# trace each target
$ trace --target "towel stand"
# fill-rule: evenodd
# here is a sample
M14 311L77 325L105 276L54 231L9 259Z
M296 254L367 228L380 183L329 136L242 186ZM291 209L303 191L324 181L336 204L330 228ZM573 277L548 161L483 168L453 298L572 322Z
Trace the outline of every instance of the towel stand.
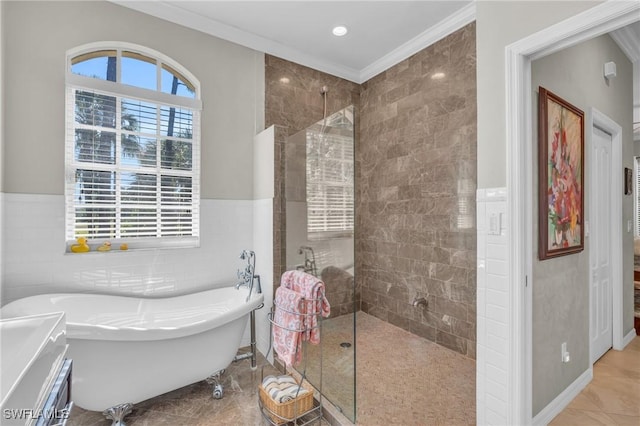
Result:
M302 297L299 303L299 313L278 305L274 300L274 306L267 315L270 325L270 331L269 348L267 352L267 356L272 352L277 355L273 345L273 326L287 331L306 334L315 331L321 335L322 323L322 316L319 309L314 309L315 312L308 312L307 306L316 306L324 300L324 290L320 290L320 298L309 299ZM259 394L258 401L262 416L271 425L278 426L285 423L297 426L309 425L317 422L321 424L323 403L322 386L322 380L320 379L311 408L306 409L306 404L304 411L298 412L298 397L294 401L293 416L284 416L277 412L273 404L265 404ZM301 316L305 317L304 327L295 329L279 324L274 320L276 308L288 314ZM313 388L306 378L307 344L302 344L302 352L303 366L298 385L308 387L303 382L307 381L309 387ZM322 377L322 348L320 347L319 366L320 377ZM288 375L293 367L278 358L283 363L285 371ZM309 326L312 321L307 321L309 317L316 317L315 325ZM263 368L261 380L264 380L264 370ZM322 345L321 337L318 345Z

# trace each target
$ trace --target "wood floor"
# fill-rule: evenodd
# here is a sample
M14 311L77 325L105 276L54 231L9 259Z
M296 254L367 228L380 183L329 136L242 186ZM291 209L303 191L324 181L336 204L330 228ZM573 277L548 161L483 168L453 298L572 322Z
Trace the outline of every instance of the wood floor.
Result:
M622 351L611 350L595 363L593 369L593 380L549 425L553 426L562 426L617 425L624 426L629 425L640 426L640 336L638 336Z

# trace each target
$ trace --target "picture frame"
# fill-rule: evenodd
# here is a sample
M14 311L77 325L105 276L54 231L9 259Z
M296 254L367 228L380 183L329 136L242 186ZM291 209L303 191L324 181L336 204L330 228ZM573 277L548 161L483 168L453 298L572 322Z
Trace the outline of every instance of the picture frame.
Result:
M627 195L631 195L633 191L633 174L632 169L628 168L624 168L624 194Z
M539 87L538 120L539 164L538 168L539 212L539 236L538 258L542 260L578 253L584 251L584 112L543 87Z

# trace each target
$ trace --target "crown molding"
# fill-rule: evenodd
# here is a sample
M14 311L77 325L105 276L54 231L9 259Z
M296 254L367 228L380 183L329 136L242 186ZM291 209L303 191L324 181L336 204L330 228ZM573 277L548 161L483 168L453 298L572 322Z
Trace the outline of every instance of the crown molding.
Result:
M141 1L111 0L112 3L190 28L239 45L288 60L359 84L359 70L326 61L321 61L308 54L279 43L236 28L215 20L199 15L163 1Z
M475 20L476 10L475 1L464 7L437 24L361 70L356 69L327 61L320 60L306 53L277 42L253 34L210 18L205 17L164 1L142 1L110 0L112 3L190 28L251 49L278 57L360 84L434 43Z
M366 81L406 59L412 55L442 39L448 35L458 30L476 19L476 5L474 1L427 30L415 37L363 69L360 73L358 82L362 83Z

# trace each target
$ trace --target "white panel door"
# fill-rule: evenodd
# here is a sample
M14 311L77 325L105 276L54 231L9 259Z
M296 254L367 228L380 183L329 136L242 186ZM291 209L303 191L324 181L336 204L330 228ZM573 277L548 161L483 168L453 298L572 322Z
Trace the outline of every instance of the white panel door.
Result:
M613 316L612 309L612 263L611 255L612 249L611 228L611 160L612 136L593 126L592 133L590 180L590 205L591 221L590 254L590 296L591 304L590 313L591 363L593 363L612 347L613 338L612 327Z

